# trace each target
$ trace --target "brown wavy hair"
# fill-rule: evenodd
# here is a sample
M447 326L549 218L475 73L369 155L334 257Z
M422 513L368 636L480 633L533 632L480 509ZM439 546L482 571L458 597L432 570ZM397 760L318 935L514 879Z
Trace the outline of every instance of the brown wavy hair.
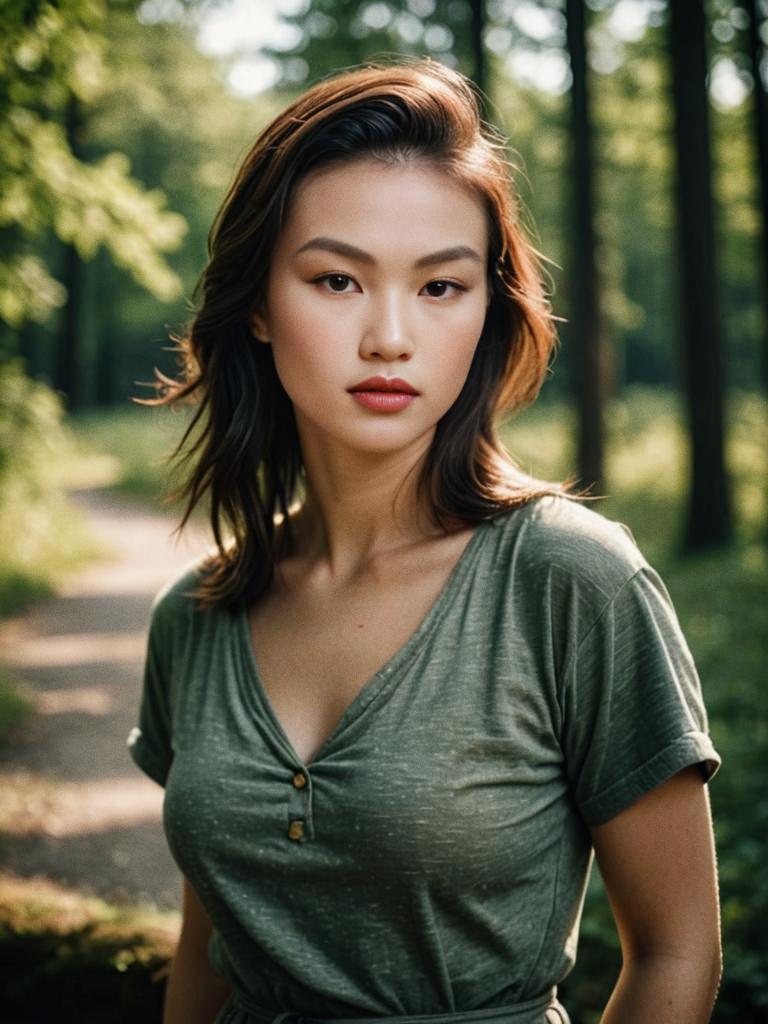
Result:
M502 137L482 120L474 87L466 77L430 59L359 67L319 82L283 111L261 134L247 154L216 217L209 238L209 260L197 287L198 311L179 343L183 367L178 381L157 373L158 396L147 404L197 403L197 410L175 453L186 479L176 496L185 501L180 530L205 497L218 553L210 559L196 594L204 606L242 607L256 600L270 585L279 555L276 514L286 517L302 483L303 463L292 405L277 376L270 345L253 344L250 320L265 294L272 253L296 187L305 175L321 166L366 158L399 163L417 161L440 167L483 200L489 223L488 265L491 300L468 377L457 400L439 422L418 482L428 495L436 524L447 531L485 520L563 486L535 480L519 471L497 434L495 423L500 414L522 408L535 399L545 376L556 339L554 321L543 285L541 257L525 236L520 217L521 211Z

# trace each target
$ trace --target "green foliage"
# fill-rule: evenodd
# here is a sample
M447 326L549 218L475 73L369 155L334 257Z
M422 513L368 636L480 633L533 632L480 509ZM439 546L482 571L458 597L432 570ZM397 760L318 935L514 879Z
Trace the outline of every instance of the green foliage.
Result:
M43 261L33 253L21 251L12 254L4 261L0 262L0 316L11 326L19 326L27 319L39 323L45 322L53 309L62 306L66 299L66 289L50 275Z
M721 1012L731 1009L733 1020L764 1020L768 1010L768 948L762 923L768 913L768 868L763 837L768 836L768 799L763 781L768 750L768 719L764 701L766 611L768 607L768 569L764 549L744 548L734 559L715 555L669 573L670 590L680 606L682 623L699 665L708 701L713 737L725 760L721 776L712 784L712 799L719 853L723 931L725 939L726 976L720 1000ZM738 1015L748 1009L753 1016Z
M178 247L187 225L181 216L163 210L164 196L158 191L146 191L130 178L130 160L122 153L110 153L94 164L82 163L70 150L65 128L20 107L13 111L0 132L0 145L5 155L4 177L0 203L0 226L12 225L33 234L51 226L61 241L74 244L83 259L92 259L99 247L104 246L118 265L130 270L137 282L161 299L175 298L180 291L180 283L159 253Z
M735 484L738 545L731 551L685 559L676 555L682 524L686 463L685 433L681 413L672 396L636 387L608 408L610 495L598 507L601 512L628 525L646 556L659 570L669 590L699 670L715 743L724 765L710 787L717 841L720 876L725 972L713 1022L763 1022L768 1010L768 953L763 924L768 912L768 869L762 837L768 833L768 802L764 782L768 748L768 715L764 700L765 638L768 621L768 556L763 538L768 511L768 489L765 485L768 444L768 403L760 395L732 393L728 401L729 461ZM589 888L576 967L561 989L575 1024L596 1024L621 963L615 928L600 879L595 873ZM566 476L573 461L565 438L572 436L570 416L559 404L539 404L507 426L504 436L525 467L551 479Z
M159 191L148 191L131 177L129 158L120 152L108 153L90 164L82 158L80 137L84 112L99 98L109 77L104 63L106 0L72 0L64 5L41 2L4 4L0 15L0 225L6 252L0 263L0 319L15 328L28 319L43 322L67 297L46 262L50 250L40 246L46 232L52 232L62 243L75 245L81 257L90 259L101 247L155 297L167 300L179 295L182 283L161 255L179 246L187 225L182 217L165 209L165 198Z
M3 950L2 971L0 975L4 993L5 1021L54 1020L76 1024L86 1021L106 1023L139 1019L160 1021L164 987L152 980L152 975L166 963L147 946L144 936L100 937L93 926L87 925L64 936L54 932L37 932L13 935L0 929L0 946Z
M65 8L42 2L7 4L0 13L0 28L10 26L0 45L0 83L13 98L13 117L0 117L0 190L7 255L0 259L0 306L8 323L45 319L67 296L56 280L63 238L96 257L86 268L80 337L88 373L81 392L87 401L123 401L131 394L133 381L150 377L154 363L170 372L166 329L187 320L193 286L205 263L207 230L239 160L262 126L289 101L308 64L311 79L382 51L431 54L470 71L468 3L394 2L378 4L314 2L291 18L303 40L293 49L274 54L285 73L280 90L244 101L226 91L221 67L195 50L194 18L149 25L138 22L134 3L73 0ZM595 58L590 80L594 118L600 263L609 346L608 373L619 391L624 382L672 383L678 372L674 207L671 192L673 158L665 36L657 21L632 40L620 41L611 25L612 3L592 11L591 50ZM569 320L568 99L528 85L513 68L519 52L561 54L563 42L557 14L551 14L551 36L531 39L502 3L489 3L488 63L493 118L509 133L519 186L535 222L534 241L559 267L552 268L555 313ZM720 245L729 382L743 388L755 386L763 327L756 261L755 166L747 100L735 109L713 111L716 181L721 208ZM55 339L47 328L18 330L15 347L27 355L31 373L55 378ZM568 322L561 325L563 344L548 391L563 394L571 359ZM183 247L171 253L171 237L180 226L163 206L162 195L189 227ZM69 147L68 109L74 95L82 120L75 149ZM67 23L67 31L53 33L50 26ZM131 164L112 160L118 152Z
M146 501L158 502L164 499L173 484L169 472L168 458L180 439L189 419L186 410L162 408L147 408L133 405L103 413L91 412L71 417L70 424L79 449L77 460L83 471L87 472L87 464L107 450L112 461L111 486L120 493Z
M104 247L83 269L84 284L80 338L85 371L81 392L87 405L126 402L130 396L143 393L134 382L151 378L154 365L173 373L168 334L188 319L194 285L205 264L208 229L235 170L236 162L264 124L285 101L268 95L247 102L226 92L217 63L197 52L192 28L186 24L140 25L130 4L119 8L112 5L104 22L103 61L108 71L98 96L88 105L83 147L91 164L98 164L105 156L120 150L130 157L132 172L153 196L166 195L168 204L184 218L188 230L183 247L167 255L166 262L181 285L171 302L163 302L126 273ZM30 369L55 379L57 338L47 326L18 339L21 349L30 353ZM146 210L141 219L147 231L155 224L154 214ZM54 246L48 261L52 262L59 257Z
M62 411L59 399L46 385L28 379L18 361L0 365L0 535L7 540L0 549L0 615L6 614L21 603L46 593L69 571L94 552L94 545L84 535L78 519L64 497L62 471L73 451L72 440L62 421Z
M428 55L453 65L460 65L467 74L473 73L473 57L470 41L471 5L465 0L453 0L439 5L430 0L395 0L373 3L362 0L312 0L300 14L284 16L284 20L296 26L298 38L295 47L270 52L279 59L282 85L294 88L308 79L314 80L329 70L365 62L383 54Z
M178 915L154 913L116 907L94 899L86 899L52 887L0 877L0 988L3 993L3 1020L10 1024L47 1020L70 1024L122 1024L126 1021L160 1021L165 975L178 928Z
M728 404L730 435L729 461L737 484L738 544L731 552L681 559L675 552L683 506L686 455L682 419L673 395L636 388L609 408L611 495L597 507L606 514L628 524L648 559L659 569L669 589L699 669L715 745L723 757L723 766L710 788L718 845L725 958L724 978L713 1024L759 1024L768 1010L768 978L764 924L768 909L768 868L761 839L768 827L768 803L764 783L764 766L768 757L768 718L764 698L766 611L768 607L768 556L761 538L768 494L763 485L768 432L768 403L758 395L733 393ZM106 449L123 461L123 485L140 495L161 493L165 474L162 458L183 429L184 419L164 410L136 409L103 416L78 417L74 428L91 461L95 452ZM620 956L616 931L599 875L595 871L589 887L576 966L561 989L575 1024L596 1024L619 970ZM505 440L525 468L549 479L566 477L572 465L573 414L562 404L543 401L504 427ZM43 947L30 941L26 970L31 970ZM75 958L60 964L76 973L84 961ZM86 942L87 934L76 931L74 943Z
M629 40L616 31L615 3L600 3L589 12L590 102L593 124L601 306L606 328L608 388L619 390L624 383L673 384L679 372L677 243L673 194L674 158L666 29L659 11L651 12L645 29ZM525 53L546 58L563 54L565 40L558 5L488 3L487 44L493 119L502 124L526 173L517 176L525 201L533 213L544 253L563 269L553 271L555 310L566 321L560 329L564 343L551 390L563 393L571 360L568 323L571 307L569 268L578 256L569 243L572 221L568 199L570 146L567 95L552 95L527 83L517 70L515 58ZM297 27L296 46L272 53L282 69L282 82L295 86L386 51L401 54L429 54L472 74L467 3L399 2L366 3L361 0L313 0L287 20ZM748 98L735 108L712 110L715 183L720 214L719 233L720 270L729 382L747 389L759 380L761 339L765 335L757 256L756 164ZM526 33L525 7L549 14L529 21L537 26L535 35ZM429 47L430 38L450 42L445 49ZM744 45L737 31L730 50ZM728 18L720 8L711 17ZM712 37L712 53L722 49Z
M723 758L723 766L709 787L718 849L725 970L713 1021L718 1024L734 1021L760 1024L768 1012L768 962L764 923L768 908L768 869L763 838L768 832L768 799L763 781L768 750L768 719L764 698L766 610L768 606L768 560L762 550L746 546L733 553L704 556L682 561L669 557L656 563L668 587L700 673L715 745ZM596 1024L620 961L615 930L599 878L594 880L589 892L577 964L562 989L575 1024ZM645 502L639 497L624 519L640 538L663 526L653 512L647 518Z
M4 672L0 670L0 749L4 745L14 732L31 714L34 706L32 701L23 688L22 688Z

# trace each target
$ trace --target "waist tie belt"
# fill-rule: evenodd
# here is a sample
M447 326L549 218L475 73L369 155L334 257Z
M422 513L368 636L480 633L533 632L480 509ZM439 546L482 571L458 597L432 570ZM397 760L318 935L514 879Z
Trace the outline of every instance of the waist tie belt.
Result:
M541 996L521 1003L478 1010L421 1015L394 1015L386 1017L346 1018L319 1018L295 1012L270 1012L244 998L238 993L234 999L248 1024L492 1024L492 1022L522 1024L569 1024L568 1016L556 997L556 989Z

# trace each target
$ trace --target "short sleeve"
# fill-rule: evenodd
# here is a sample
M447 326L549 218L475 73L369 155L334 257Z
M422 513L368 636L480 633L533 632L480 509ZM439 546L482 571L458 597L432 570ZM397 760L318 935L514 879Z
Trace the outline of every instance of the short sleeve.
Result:
M166 604L159 598L155 604L150 626L144 670L143 684L138 723L130 732L127 741L128 747L133 760L146 774L160 785L164 787L173 758L172 737L171 679L172 629Z
M610 599L580 641L563 672L563 749L571 787L585 822L592 826L606 822L647 792L687 766L700 764L704 778L709 780L721 763L709 737L699 678L668 593L657 573L647 565L635 571Z

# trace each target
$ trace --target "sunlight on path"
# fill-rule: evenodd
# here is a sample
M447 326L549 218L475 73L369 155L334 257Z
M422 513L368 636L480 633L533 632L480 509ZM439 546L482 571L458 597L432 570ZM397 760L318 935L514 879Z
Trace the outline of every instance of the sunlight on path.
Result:
M179 542L171 535L176 523L171 516L156 514L102 492L81 492L74 497L108 555L72 580L58 596L36 605L20 616L0 625L0 661L29 687L38 712L0 759L0 867L24 877L40 876L110 899L148 902L167 909L179 906L180 874L167 849L161 826L162 790L134 767L126 748L126 736L136 720L147 629L152 600L159 589L208 548L208 539L198 528Z
M15 643L9 644L8 653L3 655L3 661L11 668L38 667L61 667L81 665L87 663L108 661L112 662L121 661L134 662L143 656L146 639L144 632L124 633L90 633L44 636L17 636Z
M6 836L69 836L103 832L112 828L147 822L158 822L162 805L162 790L156 786L146 786L141 778L112 779L87 783L71 783L51 782L31 773L18 771L0 774L0 788L4 794L0 802L0 828Z

